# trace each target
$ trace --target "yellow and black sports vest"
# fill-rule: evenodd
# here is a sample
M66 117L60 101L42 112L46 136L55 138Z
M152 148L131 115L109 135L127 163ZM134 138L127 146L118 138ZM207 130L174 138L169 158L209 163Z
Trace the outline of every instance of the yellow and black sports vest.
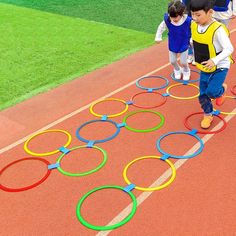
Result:
M208 73L212 72L216 70L216 66L211 69L208 69L204 67L201 63L210 59L211 58L215 57L217 54L215 48L213 44L213 38L216 31L219 27L223 27L225 30L228 36L229 36L229 32L227 28L222 24L216 21L212 22L214 23L211 23L205 32L201 33L198 32L198 26L196 22L192 22L191 27L192 36L194 51L194 55L196 63L197 68L204 72L208 72Z

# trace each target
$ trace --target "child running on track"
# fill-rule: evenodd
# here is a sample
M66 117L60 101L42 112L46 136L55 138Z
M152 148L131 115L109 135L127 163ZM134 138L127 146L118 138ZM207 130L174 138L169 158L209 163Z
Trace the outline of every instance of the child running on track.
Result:
M204 112L204 116L201 122L201 127L205 129L209 128L213 120L213 107L211 99L216 99L216 105L222 105L224 101L227 86L224 82L226 78L231 62L230 56L234 50L229 38L229 33L226 27L222 24L213 19L212 14L213 14L214 0L191 0L190 4L190 8L192 15L193 23L192 21L191 27L195 59L197 68L201 70L200 75L200 82L199 86L200 90L199 101Z
M181 79L181 75L183 74L183 80L188 81L190 78L190 71L187 60L188 58L188 50L190 42L191 34L191 27L190 29L191 22L191 18L186 14L184 14L185 10L185 5L180 1L172 1L168 7L168 13L164 14L164 19L158 27L156 34L155 41L159 44L162 40L162 35L165 30L168 29L168 36L169 58L170 62L174 68L174 75L175 79ZM180 62L183 68L180 67L177 61L177 55L180 54Z

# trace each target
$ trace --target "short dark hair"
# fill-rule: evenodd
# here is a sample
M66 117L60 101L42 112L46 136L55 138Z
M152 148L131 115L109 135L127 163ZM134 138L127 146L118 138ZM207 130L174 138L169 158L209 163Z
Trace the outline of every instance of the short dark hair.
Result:
M177 0L173 1L170 4L169 2L168 9L168 13L170 17L172 17L183 16L185 9L185 5L180 1L178 0L176 1Z
M195 12L196 11L202 10L206 12L207 12L211 9L213 9L215 2L215 0L191 0L190 2L190 6L189 6L191 11Z

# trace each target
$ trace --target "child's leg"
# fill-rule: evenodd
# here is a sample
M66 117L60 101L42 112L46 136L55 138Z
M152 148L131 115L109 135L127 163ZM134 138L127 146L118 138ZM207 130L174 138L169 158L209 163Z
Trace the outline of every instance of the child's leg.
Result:
M190 71L187 60L188 60L188 50L185 51L181 53L180 54L180 61L183 67L183 80L189 80L190 78Z
M213 113L213 106L211 100L211 98L217 98L223 95L225 91L223 84L225 80L228 70L229 69L218 69L213 73L207 73L201 72L200 77L200 87L199 85L200 91L199 101L201 105L201 106L204 111L204 116L202 121L201 122L201 127L206 129L209 128L213 120L212 111Z
M224 88L223 84L226 78L228 71L227 67L222 69L217 69L209 78L208 89L207 87L206 94L211 98L217 98L221 97L224 94L225 90L225 86Z
M212 105L211 100L206 93L206 92L208 88L208 83L210 75L209 73L200 72L200 77L199 90L200 88L199 102L204 112L204 116L201 122L201 127L205 129L209 128L213 120L213 116L211 114L213 110L213 106Z
M193 47L190 45L188 49L188 61L187 59L188 63L192 63L193 59Z
M169 51L169 60L172 65L173 65L174 69L174 75L175 79L181 79L181 72L180 67L177 61L177 53L176 53Z
M173 66L176 71L180 70L180 67L177 61L177 53L176 53L169 51L169 60L170 62Z
M193 47L190 43L190 45L188 49L188 61L187 59L188 63L192 63L192 65L196 65L195 59L194 56L194 52Z

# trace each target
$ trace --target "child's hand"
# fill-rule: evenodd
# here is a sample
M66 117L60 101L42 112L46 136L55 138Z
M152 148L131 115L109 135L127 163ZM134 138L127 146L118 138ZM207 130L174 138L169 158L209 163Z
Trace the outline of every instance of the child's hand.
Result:
M211 69L215 66L215 62L214 64L213 60L209 59L208 61L203 61L201 64L206 68L210 70Z

